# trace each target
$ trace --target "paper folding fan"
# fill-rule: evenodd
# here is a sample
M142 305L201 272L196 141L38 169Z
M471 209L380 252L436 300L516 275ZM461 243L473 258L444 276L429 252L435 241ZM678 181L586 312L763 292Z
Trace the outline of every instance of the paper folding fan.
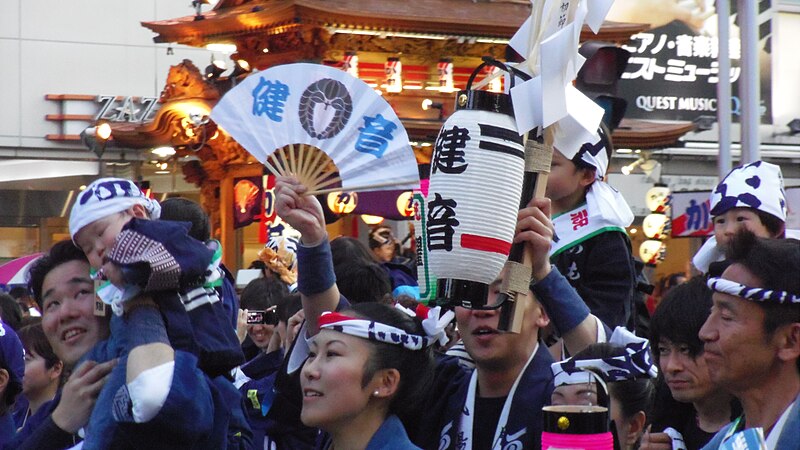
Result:
M314 194L341 190L352 191L402 189L417 189L419 185L417 164L404 127L388 103L367 84L341 70L317 64L298 63L278 66L251 75L227 93L212 110L211 118L274 174L294 176Z

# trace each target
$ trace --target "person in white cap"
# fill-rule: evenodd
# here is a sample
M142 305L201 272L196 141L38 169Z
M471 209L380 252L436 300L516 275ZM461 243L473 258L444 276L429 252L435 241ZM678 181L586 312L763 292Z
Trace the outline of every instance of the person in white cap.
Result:
M780 238L789 237L798 237L795 232L787 231L785 225L787 209L782 173L779 166L762 161L757 161L733 169L716 187L710 196L710 211L714 228L714 235L701 248L693 258L693 263L698 270L707 273L711 264L724 259L731 238L742 228L749 230L759 237Z

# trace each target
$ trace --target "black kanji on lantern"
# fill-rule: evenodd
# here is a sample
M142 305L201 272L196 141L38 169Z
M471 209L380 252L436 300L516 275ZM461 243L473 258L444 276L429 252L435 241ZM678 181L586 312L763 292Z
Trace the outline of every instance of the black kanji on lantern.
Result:
M440 250L451 251L452 247L453 235L459 222L455 217L456 216L455 209L457 205L456 201L452 199L443 199L439 193L435 193L433 200L428 203L427 230L427 242L429 250Z
M453 126L453 128L448 130L442 130L435 144L435 152L432 167L432 173L437 173L440 169L443 173L450 174L459 174L464 172L469 167L464 158L465 154L464 149L467 141L471 139L469 135L469 129Z

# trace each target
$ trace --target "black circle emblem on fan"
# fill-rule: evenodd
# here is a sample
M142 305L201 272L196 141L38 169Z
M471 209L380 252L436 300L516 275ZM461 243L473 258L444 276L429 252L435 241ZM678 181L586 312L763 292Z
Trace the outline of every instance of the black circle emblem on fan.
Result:
M352 99L346 87L339 81L327 78L312 83L303 93L299 102L299 118L302 128L314 139L328 139L335 136L344 129L351 115L353 107ZM324 117L330 117L327 124L319 124L314 122L318 119L320 108L325 112Z

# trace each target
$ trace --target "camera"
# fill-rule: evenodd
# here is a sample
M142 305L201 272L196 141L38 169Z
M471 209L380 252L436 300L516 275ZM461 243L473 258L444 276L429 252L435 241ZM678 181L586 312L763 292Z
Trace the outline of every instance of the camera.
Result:
M269 325L277 325L279 320L275 307L265 310L251 310L247 312L247 324L250 325L258 324Z

